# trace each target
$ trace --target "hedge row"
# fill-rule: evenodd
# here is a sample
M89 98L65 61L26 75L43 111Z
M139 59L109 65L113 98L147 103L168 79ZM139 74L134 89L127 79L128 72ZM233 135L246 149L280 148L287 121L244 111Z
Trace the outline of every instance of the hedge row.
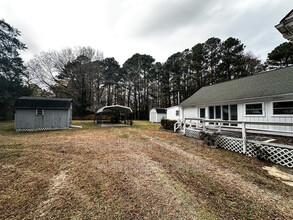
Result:
M172 130L174 129L174 124L178 121L175 120L161 119L161 124L165 129Z

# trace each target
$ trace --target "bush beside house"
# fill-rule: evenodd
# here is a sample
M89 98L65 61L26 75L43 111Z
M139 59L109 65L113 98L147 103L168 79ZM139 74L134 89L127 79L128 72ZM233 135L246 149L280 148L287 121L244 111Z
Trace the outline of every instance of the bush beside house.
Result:
M165 129L169 130L173 130L174 128L174 124L178 121L175 120L161 119L161 124Z

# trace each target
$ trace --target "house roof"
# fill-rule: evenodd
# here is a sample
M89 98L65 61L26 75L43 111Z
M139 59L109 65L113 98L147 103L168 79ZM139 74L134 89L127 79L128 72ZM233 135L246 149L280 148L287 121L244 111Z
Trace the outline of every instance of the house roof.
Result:
M291 16L293 13L293 9L279 22L281 23L287 18Z
M158 114L166 114L167 110L165 108L161 108L156 107L152 109L155 109Z
M210 104L214 103L236 101L240 100L262 98L266 97L282 95L287 94L293 94L293 66L286 68L265 72L255 75L229 81L209 86L204 87L199 90L190 97L181 103L180 102L180 106L191 106L203 104Z
M51 98L31 97L22 97L18 99L17 99L15 103L15 109L38 109L36 108L43 109L69 109L71 105L72 100L71 99Z
M293 24L293 10L291 10L280 22L279 24L275 25L275 28L282 34L284 38L290 41L293 41L293 30L292 32Z

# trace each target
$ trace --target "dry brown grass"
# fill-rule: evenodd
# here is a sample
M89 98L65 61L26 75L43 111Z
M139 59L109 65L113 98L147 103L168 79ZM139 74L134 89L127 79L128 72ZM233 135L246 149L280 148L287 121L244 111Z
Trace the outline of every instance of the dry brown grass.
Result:
M142 219L218 219L293 219L293 187L288 186L270 175L261 167L273 165L266 162L221 149L209 149L202 147L198 140L160 129L160 125L141 121L136 121L133 127L100 128L91 121L74 121L75 125L83 125L84 129L74 129L62 131L37 132L29 133L14 133L12 123L0 123L0 219Z

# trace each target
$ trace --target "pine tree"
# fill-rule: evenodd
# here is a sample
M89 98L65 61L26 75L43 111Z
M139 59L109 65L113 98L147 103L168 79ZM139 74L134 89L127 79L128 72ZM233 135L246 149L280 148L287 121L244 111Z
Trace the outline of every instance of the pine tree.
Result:
M273 51L268 54L267 63L271 69L286 67L293 64L293 43L289 42L287 42L280 44L280 45L273 49Z
M10 25L3 20L0 20L0 119L4 120L6 119L10 119L13 117L12 112L15 99L23 95L31 95L31 90L27 87L23 85L22 77L25 75L25 69L22 58L20 56L18 51L26 49L26 46L18 38L20 35L20 31Z

